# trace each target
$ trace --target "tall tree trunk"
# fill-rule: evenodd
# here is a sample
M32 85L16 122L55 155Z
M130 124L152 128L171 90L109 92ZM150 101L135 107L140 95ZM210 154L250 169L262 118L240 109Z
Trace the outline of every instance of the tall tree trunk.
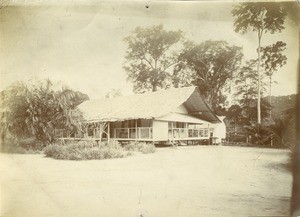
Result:
M269 118L271 122L272 115L272 111L271 98L271 93L272 95L271 90L272 81L272 77L270 74L269 79L269 103L270 105ZM274 141L273 143L273 141L274 137L273 139L273 134L271 131L270 144L272 148L273 146Z
M272 77L270 74L269 79L270 83L269 84L269 100L270 108L269 117L271 121L272 115L272 97L271 99L272 93Z
M260 53L261 45L261 33L262 32L258 31L258 51L257 49L258 57L257 69L258 77L258 91L257 108L257 123L260 124L261 122L261 76L260 67L261 57Z

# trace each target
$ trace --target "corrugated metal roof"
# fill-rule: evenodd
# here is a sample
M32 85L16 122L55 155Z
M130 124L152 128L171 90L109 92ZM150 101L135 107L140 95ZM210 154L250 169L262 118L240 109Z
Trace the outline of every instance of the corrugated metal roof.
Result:
M93 100L85 101L77 107L82 111L84 118L87 122L102 121L118 121L134 119L149 119L164 116L181 105L186 102L190 105L194 105L193 112L195 110L204 112L202 119L211 122L219 122L219 120L210 110L202 98L197 88L195 87L186 87L182 88L173 88L159 91L120 97L99 99L100 100ZM188 101L197 101L201 101L201 103L193 102Z

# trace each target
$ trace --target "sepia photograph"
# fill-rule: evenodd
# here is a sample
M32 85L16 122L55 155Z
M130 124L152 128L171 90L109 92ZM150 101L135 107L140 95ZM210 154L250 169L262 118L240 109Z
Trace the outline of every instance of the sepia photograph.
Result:
M78 0L0 0L0 217L224 217L300 217L300 117L299 78L300 2L296 0L250 1L243 0L199 1Z

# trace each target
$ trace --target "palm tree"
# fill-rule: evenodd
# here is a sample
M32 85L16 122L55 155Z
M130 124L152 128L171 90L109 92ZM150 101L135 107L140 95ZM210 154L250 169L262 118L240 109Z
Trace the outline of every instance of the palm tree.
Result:
M8 136L12 136L16 138L27 137L32 136L45 144L48 144L54 141L54 130L58 127L70 130L75 131L80 129L82 117L80 112L76 107L81 101L78 93L65 87L59 88L58 90L54 90L54 86L50 80L46 80L35 84L26 85L25 83L20 82L10 87L1 93L2 102L0 106L2 111L0 120L2 128L1 129L1 135L3 139Z

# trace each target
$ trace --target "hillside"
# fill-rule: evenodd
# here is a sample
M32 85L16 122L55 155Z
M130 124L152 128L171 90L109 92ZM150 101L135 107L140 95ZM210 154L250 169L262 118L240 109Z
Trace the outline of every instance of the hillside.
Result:
M272 103L272 111L274 115L279 116L285 115L286 111L292 109L296 107L296 104L297 94L291 94L293 95L279 96L273 96L271 97ZM265 99L268 100L268 98Z

